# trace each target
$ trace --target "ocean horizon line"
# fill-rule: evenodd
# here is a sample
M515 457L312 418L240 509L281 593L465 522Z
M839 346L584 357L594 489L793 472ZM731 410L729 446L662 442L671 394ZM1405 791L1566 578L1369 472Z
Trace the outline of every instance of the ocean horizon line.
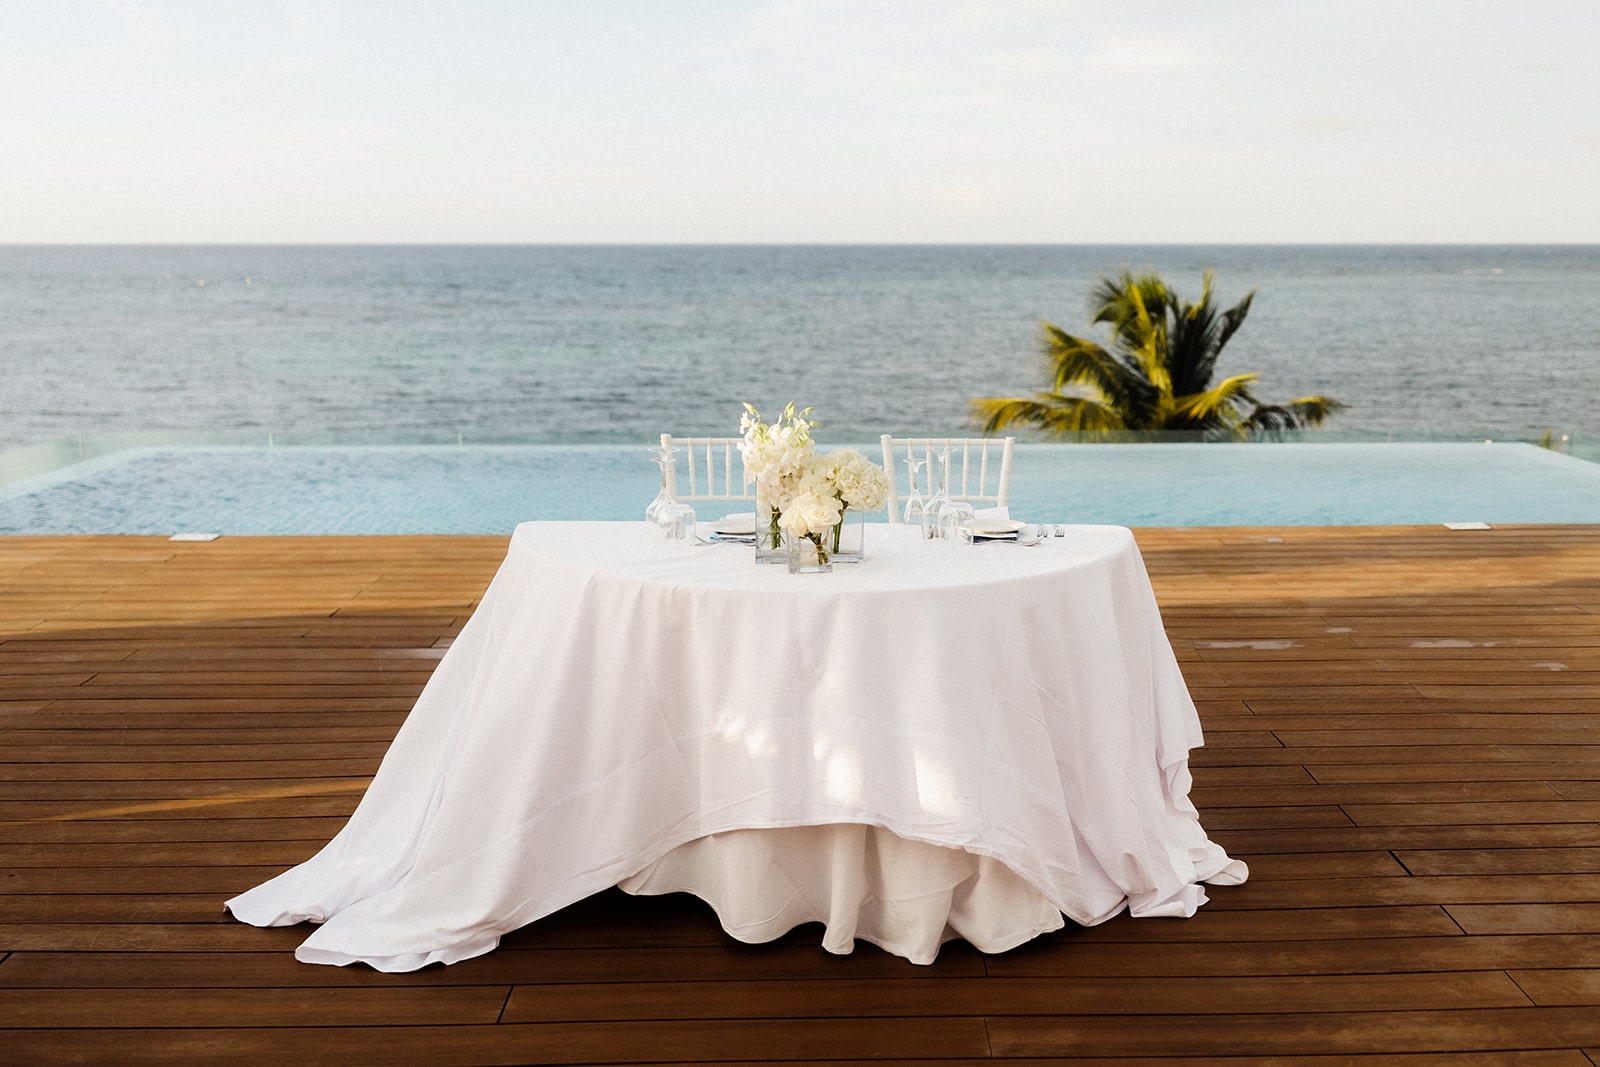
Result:
M1408 241L1382 242L1354 241L1162 241L916 241L430 241L389 241L112 241L0 242L0 249L121 249L160 248L249 249L276 248L291 249L368 248L401 249L546 248L557 249L600 248L752 249L797 248L833 249L986 249L1050 248L1055 249L1214 249L1475 249L1600 248L1600 241L1550 241L1446 242Z

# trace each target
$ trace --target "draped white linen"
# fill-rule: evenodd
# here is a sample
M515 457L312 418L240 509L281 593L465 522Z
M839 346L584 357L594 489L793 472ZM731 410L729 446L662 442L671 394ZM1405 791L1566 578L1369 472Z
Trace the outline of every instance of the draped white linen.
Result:
M255 925L322 924L296 951L302 961L401 970L465 959L494 949L501 935L614 884L639 893L692 889L711 901L734 936L765 940L804 920L829 922L825 947L845 952L857 936L923 963L952 935L998 951L1060 924L1060 915L1090 926L1128 909L1136 916L1191 916L1206 898L1200 882L1240 883L1248 872L1207 838L1189 801L1188 751L1202 743L1198 719L1168 642L1133 536L1123 527L1079 527L1035 547L925 544L910 527L870 527L867 562L805 577L750 561L748 546L673 547L643 523L525 523L515 530L504 564L415 705L350 822L318 855L226 904L235 917ZM815 828L786 838L745 831Z

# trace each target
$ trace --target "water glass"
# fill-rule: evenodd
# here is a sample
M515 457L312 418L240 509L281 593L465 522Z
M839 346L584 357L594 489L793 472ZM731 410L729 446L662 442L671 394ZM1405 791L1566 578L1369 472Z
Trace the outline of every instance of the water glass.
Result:
M669 500L660 505L655 517L656 526L666 540L680 547L688 547L697 542L697 516L692 506L681 501Z
M939 511L938 520L939 525L938 534L941 540L948 542L972 544L976 521L974 508L968 503L957 501L951 501L944 504Z

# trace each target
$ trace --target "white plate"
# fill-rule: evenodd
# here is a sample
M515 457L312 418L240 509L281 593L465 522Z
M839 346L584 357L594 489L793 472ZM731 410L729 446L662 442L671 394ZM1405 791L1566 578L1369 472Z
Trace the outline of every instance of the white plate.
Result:
M1010 520L984 519L977 519L974 525L974 533L978 536L1004 536L1018 533L1023 530L1026 524L1022 522Z
M753 513L728 515L715 523L712 528L715 533L734 536L747 535L754 535L756 531L755 517Z

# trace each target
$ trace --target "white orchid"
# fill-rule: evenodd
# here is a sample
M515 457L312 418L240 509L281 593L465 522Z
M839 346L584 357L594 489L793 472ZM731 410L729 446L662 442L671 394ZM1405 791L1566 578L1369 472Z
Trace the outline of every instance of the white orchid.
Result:
M758 523L765 525L771 547L776 548L779 540L778 520L787 500L793 495L805 463L814 455L814 444L810 435L811 429L819 424L809 419L811 407L796 412L794 402L789 402L776 422L770 425L762 422L758 409L746 402L740 424L743 437L739 449L744 462L745 480L755 484L758 499L770 507L770 515L758 516Z

